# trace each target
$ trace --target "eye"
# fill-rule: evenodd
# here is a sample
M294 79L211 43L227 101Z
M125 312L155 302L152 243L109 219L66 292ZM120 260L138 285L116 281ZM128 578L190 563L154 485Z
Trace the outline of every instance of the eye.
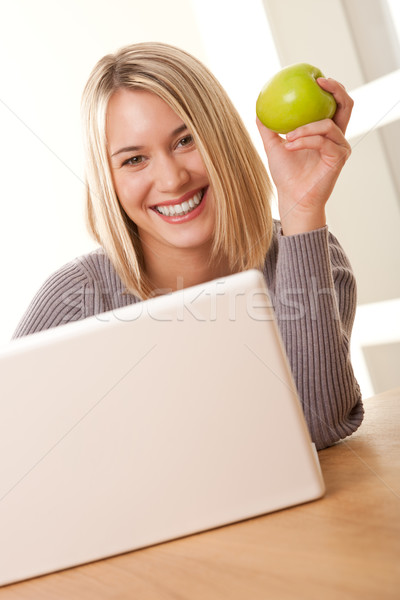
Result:
M189 134L184 137L180 139L177 145L177 147L186 147L190 146L194 144L193 136Z
M140 165L144 160L144 156L140 155L138 155L136 156L130 157L129 159L125 160L122 164L122 166L128 165L129 166L133 166Z

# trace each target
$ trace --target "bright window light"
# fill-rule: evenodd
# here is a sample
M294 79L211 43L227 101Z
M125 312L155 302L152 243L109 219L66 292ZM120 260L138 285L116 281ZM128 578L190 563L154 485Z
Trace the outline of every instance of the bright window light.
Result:
M387 4L389 8L390 14L396 31L399 42L400 44L400 4L399 0L387 0Z
M191 0L201 35L208 66L224 87L239 113L257 149L267 168L268 166L261 140L256 124L255 104L262 86L282 67L280 63L262 0L252 0L248 3L241 0ZM273 217L278 218L277 205L275 199L272 203Z
M354 108L347 132L349 139L365 134L372 130L383 126L400 118L400 69L377 79L354 90L350 91L351 96L355 102Z
M207 60L207 65L223 85L239 112L255 143L258 143L259 135L255 125L255 105L259 92L268 79L281 68L262 0L254 0L247 2L240 0L191 0L198 23Z
M373 388L371 380L362 347L393 343L400 341L400 299L394 299L385 301L358 306L352 335L351 350L353 367L357 378L360 384L364 399L371 396L376 392Z

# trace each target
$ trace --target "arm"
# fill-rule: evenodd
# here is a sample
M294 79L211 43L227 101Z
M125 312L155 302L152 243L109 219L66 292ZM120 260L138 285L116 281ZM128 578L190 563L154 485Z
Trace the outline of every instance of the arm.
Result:
M356 307L356 284L350 265L341 247L334 236L325 227L312 232L291 236L278 235L278 251L274 275L274 302L277 319L311 435L318 449L324 448L349 435L357 429L362 421L363 413L360 390L354 376L350 360L349 340Z
M137 302L139 299L127 293L125 287L116 272L111 262L102 249L99 249L77 258L64 266L48 278L33 299L12 337L21 337L36 332L79 320Z
M356 305L356 285L347 258L337 241L326 229L325 206L341 171L350 154L350 146L344 136L354 103L339 83L331 79L318 79L319 85L333 94L337 103L337 109L333 118L309 124L287 134L286 139L269 130L258 121L272 176L277 189L282 230L278 237L278 251L274 261L275 271L272 278L277 318L312 437L319 450L354 432L362 421L363 412L359 387L354 377L350 361L349 343Z
M344 136L354 103L340 84L331 79L318 79L319 86L333 94L337 103L337 109L333 119L327 119L300 127L294 131L287 134L286 139L268 129L257 119L257 123L268 159L271 174L277 189L280 218L284 235L293 235L310 231L323 227L326 223L325 206L341 171L351 152L351 148Z
M77 262L73 261L60 269L48 278L33 298L14 333L12 338L16 338L85 318L87 309L85 303L93 294L88 293L88 278Z

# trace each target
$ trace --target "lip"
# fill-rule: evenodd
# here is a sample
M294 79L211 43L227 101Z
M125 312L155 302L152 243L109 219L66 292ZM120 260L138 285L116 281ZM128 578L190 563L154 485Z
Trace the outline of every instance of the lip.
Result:
M171 206L180 204L188 200L204 189L209 189L205 187L201 187L201 188L196 189L189 192L182 196L181 198L169 201L163 203L159 203L150 207L150 208L154 210L157 206Z
M196 218L203 210L206 203L208 190L210 188L208 187L198 189L190 192L181 197L180 199L158 204L150 208L155 212L158 217L171 224L184 223L191 220ZM180 204L185 201L190 199L196 194L204 189L204 193L200 203L197 207L187 214L182 216L178 215L171 216L167 216L160 213L156 210L156 206L167 206Z

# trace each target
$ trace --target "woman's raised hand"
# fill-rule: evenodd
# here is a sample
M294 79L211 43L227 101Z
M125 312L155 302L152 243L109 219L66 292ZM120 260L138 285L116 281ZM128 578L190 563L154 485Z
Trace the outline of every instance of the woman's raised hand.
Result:
M279 212L284 236L307 232L324 226L326 222L325 215L325 206L340 173L351 152L351 148L344 136L351 114L353 101L341 84L332 79L318 78L318 83L323 89L333 94L337 104L337 109L332 119L326 119L303 126L287 134L286 139L268 129L257 119L257 123L268 159L271 175L277 188Z

